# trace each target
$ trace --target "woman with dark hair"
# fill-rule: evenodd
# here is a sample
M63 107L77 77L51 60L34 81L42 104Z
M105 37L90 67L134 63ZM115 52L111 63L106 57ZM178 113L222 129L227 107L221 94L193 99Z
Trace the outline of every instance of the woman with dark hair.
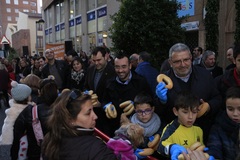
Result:
M27 137L28 143L27 155L28 159L40 159L41 148L38 144L33 130L32 123L33 116L32 115L32 111L33 107L32 105L28 105L20 114L15 122L14 127L14 137L13 144L11 150L11 156L12 160L16 160L18 159L18 155L21 137L26 133ZM50 113L50 107L53 102L54 102L58 95L58 91L57 86L54 80L50 78L48 78L40 81L40 87L39 91L40 95L40 102L37 106L38 117L41 123L42 131L44 136L47 132L46 123L48 117Z
M85 74L84 65L80 57L75 57L71 63L71 69L70 82L69 80L70 84L70 89L74 89L72 88L78 89L82 91L83 91L83 89L85 78Z
M61 94L52 105L52 112L49 118L47 123L49 131L45 136L43 142L43 154L45 159L52 160L90 160L116 160L114 153L109 149L103 141L93 135L97 117L93 110L93 104L92 106L91 96L86 94L82 94L79 90L73 90L71 91L66 91Z

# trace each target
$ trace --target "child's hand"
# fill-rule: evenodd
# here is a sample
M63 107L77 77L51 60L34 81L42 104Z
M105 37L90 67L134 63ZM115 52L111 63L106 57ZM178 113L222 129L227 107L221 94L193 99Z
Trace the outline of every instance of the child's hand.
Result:
M171 160L178 160L178 156L182 153L184 152L187 153L187 149L182 146L177 144L173 144L170 149Z

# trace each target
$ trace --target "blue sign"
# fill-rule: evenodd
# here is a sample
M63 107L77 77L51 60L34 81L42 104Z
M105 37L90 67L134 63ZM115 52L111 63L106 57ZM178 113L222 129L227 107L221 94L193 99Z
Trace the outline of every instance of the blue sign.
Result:
M47 28L45 31L45 35L48 35L49 34L49 30Z
M99 18L107 15L107 7L103 7L103 8L97 10L97 17Z
M60 29L60 26L58 25L55 26L55 30L57 33Z
M52 34L52 28L49 28L49 34Z
M82 20L81 17L78 17L74 20L76 20L76 25L77 25L81 24Z
M187 16L193 16L194 14L194 6L195 8L194 0L177 0L181 7L180 6L180 10L177 11L178 15L178 17Z
M74 19L70 19L72 20L69 20L69 27L73 27L74 25Z
M88 13L87 14L87 21L90 21L95 19L95 11Z
M61 31L62 30L66 29L65 28L65 23L64 23L60 24Z

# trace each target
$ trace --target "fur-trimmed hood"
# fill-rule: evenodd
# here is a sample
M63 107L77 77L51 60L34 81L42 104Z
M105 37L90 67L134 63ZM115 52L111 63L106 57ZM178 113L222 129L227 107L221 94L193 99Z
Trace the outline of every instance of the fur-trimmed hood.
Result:
M16 103L16 101L12 99L10 99L9 102L10 108L6 110L5 109L6 116L2 129L2 135L0 137L0 145L7 144L12 144L13 140L13 127L16 120L20 113L26 108L28 104L20 104Z

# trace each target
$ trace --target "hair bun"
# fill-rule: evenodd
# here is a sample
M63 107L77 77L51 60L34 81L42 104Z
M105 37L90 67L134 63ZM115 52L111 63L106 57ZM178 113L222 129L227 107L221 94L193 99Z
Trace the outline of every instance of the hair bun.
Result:
M18 84L16 81L12 81L11 84L11 85L14 89Z

